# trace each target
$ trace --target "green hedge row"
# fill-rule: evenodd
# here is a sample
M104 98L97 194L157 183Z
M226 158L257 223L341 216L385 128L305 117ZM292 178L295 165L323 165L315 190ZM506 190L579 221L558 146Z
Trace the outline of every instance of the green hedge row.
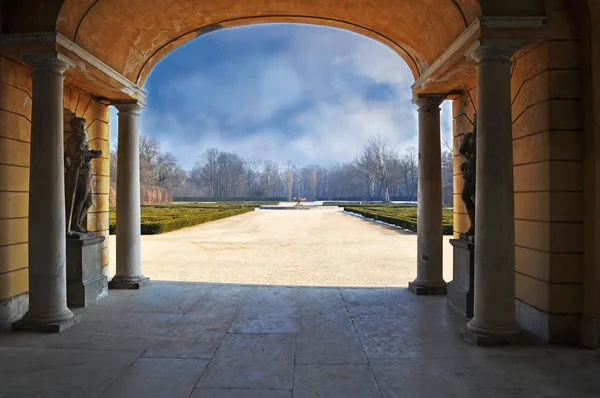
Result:
M361 215L368 218L394 225L416 232L417 230L417 207L397 206L366 206L351 206L345 207L345 211ZM442 219L443 231L444 236L453 234L453 211L450 209L443 209Z
M370 202L367 201L363 202L323 202L323 205L331 206L352 207L370 207L393 208L407 208L405 207L414 208L418 207L416 203L398 203L382 204L382 202Z
M149 235L158 234L196 225L241 214L252 211L260 204L256 203L246 203L222 204L188 204L156 205L142 206L141 211L141 235ZM109 218L109 234L115 234L117 226L115 210L111 208Z
M263 198L249 197L223 198L224 197L174 197L173 200L175 202L200 202L198 203L207 202L253 202L257 201L268 202L275 202L286 201L286 198L282 197Z

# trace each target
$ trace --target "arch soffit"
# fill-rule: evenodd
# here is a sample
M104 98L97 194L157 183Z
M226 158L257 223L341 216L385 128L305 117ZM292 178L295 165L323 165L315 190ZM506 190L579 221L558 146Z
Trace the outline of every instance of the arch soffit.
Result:
M364 0L340 7L338 0L254 0L250 1L228 0L127 0L64 0L57 18L56 30L97 57L130 80L141 86L152 68L160 59L181 45L205 33L221 28L261 23L278 22L308 23L335 27L355 32L367 36L388 46L405 60L416 79L466 27L474 19L481 14L478 0L398 0L383 2L379 0Z

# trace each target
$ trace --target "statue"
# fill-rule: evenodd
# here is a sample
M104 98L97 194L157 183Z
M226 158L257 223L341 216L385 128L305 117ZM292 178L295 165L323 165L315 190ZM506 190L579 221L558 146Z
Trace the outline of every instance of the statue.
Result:
M84 237L90 232L82 225L89 209L93 205L91 180L92 180L91 160L100 157L103 151L98 150L90 150L85 128L86 119L75 117L70 122L72 129L72 133L66 142L65 159L65 165L66 215L67 237L79 238Z
M475 114L475 121L473 125L473 132L465 135L459 147L459 153L466 161L461 164L460 169L463 175L464 182L461 196L466 208L470 222L470 228L465 234L468 240L475 235L475 201L476 163L476 133L477 127L476 120L477 116Z

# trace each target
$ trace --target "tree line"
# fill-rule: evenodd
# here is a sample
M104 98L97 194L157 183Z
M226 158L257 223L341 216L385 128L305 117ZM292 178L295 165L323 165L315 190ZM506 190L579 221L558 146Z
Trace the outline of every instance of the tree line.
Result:
M187 171L180 167L175 156L168 152L163 151L158 140L150 136L140 135L140 178L143 185L158 186L166 189L174 197L187 197L281 199L305 198L309 200L382 200L417 200L418 166L418 151L413 146L401 152L379 137L372 137L354 160L325 166L315 164L298 167L291 162L281 164L268 160L245 159L234 153L211 148L203 152L192 169ZM452 203L452 150L446 144L442 149L442 180L444 192L444 203ZM117 149L111 152L111 183L116 184Z

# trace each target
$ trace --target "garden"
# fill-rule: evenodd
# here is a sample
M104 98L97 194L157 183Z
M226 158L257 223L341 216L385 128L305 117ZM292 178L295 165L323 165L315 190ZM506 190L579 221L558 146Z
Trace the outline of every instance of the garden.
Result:
M246 203L238 203L223 202L219 203L176 203L165 205L145 205L141 207L141 235L148 235L158 234L196 225L237 215L246 213L252 211L262 203L257 202ZM115 234L117 226L116 213L114 208L111 208L109 215L109 234Z
M360 215L364 217L400 227L416 232L417 230L417 209L416 204L390 204L384 205L380 203L332 203L326 203L327 204L343 206L346 212ZM443 234L448 235L453 234L453 209L449 208L443 208L442 216Z
M165 205L146 205L141 207L141 235L147 235L158 234L175 230L250 212L266 202L234 202L200 203L185 202L187 203L176 203ZM358 215L417 232L417 208L415 204L385 204L374 202L355 203L325 202L324 205L343 206L346 212ZM453 210L449 208L443 208L443 233L450 236L453 232ZM111 207L109 217L109 231L111 235L116 233L117 226L115 209Z

